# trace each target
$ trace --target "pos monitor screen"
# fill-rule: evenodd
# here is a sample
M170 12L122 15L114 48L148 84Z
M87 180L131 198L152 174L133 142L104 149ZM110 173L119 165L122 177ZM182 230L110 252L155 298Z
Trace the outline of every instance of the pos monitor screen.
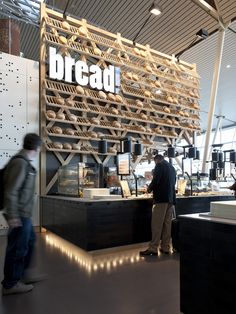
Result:
M129 153L126 153L122 154L118 154L117 157L117 171L118 175L130 175L130 155Z

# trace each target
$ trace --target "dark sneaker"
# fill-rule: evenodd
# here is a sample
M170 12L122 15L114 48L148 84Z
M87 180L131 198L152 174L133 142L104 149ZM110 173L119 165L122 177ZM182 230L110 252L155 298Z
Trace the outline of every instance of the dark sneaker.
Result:
M47 279L47 275L46 274L42 274L40 275L30 276L26 276L20 281L23 282L25 284L30 284L39 282Z
M164 250L160 248L159 251L164 254L167 254L168 255L172 253L168 250L169 251L164 251Z
M141 251L140 250L139 255L142 256L157 256L158 254L158 253L153 251L149 249L145 249L147 250Z
M3 287L2 290L2 295L7 295L16 294L25 293L31 291L33 289L33 285L27 285L23 283L19 282L17 282L13 287L9 288L8 289Z

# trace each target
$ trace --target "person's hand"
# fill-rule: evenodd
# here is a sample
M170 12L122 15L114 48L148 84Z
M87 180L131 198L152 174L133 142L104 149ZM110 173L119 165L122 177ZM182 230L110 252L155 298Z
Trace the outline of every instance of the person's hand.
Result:
M10 228L14 228L22 226L22 223L20 218L11 218L13 219L8 219L7 221L8 225Z

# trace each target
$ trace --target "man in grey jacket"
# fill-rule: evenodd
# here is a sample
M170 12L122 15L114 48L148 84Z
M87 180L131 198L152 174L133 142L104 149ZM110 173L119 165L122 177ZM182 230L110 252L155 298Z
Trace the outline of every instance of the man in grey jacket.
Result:
M8 239L5 258L4 271L4 278L2 282L2 294L4 295L28 292L33 289L33 285L23 283L24 273L30 263L34 246L35 238L35 234L33 228L31 219L34 202L35 185L36 171L30 162L33 159L37 156L40 150L41 140L38 134L30 133L25 135L23 143L23 149L11 158L5 169L4 176L4 215L9 226Z

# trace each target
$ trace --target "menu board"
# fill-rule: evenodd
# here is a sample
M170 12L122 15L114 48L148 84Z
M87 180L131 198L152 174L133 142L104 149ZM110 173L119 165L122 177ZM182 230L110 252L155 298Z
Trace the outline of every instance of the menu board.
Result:
M127 153L123 154L118 154L117 157L117 169L118 175L129 175L130 173L130 155L129 153L125 154Z

